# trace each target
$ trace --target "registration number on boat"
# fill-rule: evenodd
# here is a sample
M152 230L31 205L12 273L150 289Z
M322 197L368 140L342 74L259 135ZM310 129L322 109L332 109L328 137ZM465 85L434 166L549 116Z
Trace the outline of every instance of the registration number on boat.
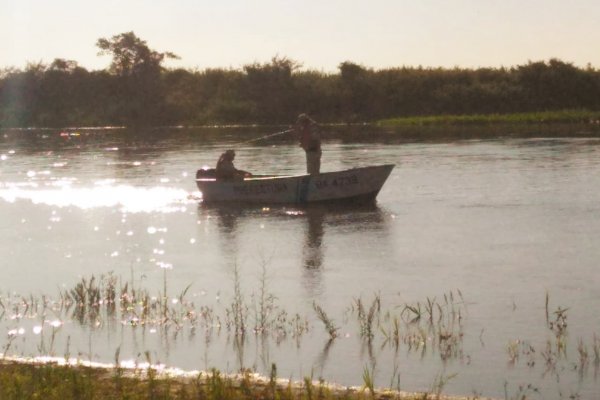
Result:
M329 180L330 179L318 180L314 183L318 190L329 187L342 187L351 185L358 184L358 177L355 175L351 175L347 176L339 177Z

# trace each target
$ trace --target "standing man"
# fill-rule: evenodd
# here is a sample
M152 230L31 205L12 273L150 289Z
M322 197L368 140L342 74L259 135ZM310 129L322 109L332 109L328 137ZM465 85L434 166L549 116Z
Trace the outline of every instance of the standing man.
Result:
M300 114L297 119L294 129L298 137L300 146L305 150L306 156L307 173L312 175L320 173L320 161L322 153L321 148L321 140L317 123L306 114Z

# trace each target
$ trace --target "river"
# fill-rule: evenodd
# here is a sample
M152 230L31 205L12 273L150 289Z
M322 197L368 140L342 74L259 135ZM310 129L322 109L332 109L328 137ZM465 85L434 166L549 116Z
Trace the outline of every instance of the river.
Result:
M282 135L251 143L247 140L279 131L281 127L126 131L119 129L91 130L5 130L0 132L0 298L2 305L0 351L12 355L68 355L112 363L117 349L120 359L158 362L188 370L217 368L230 373L246 367L268 375L273 363L280 377L300 380L309 376L346 385L363 385L365 372L373 378L375 386L411 391L438 390L451 394L515 397L538 390L547 398L592 397L600 391L598 377L600 358L600 272L600 138L530 138L504 136L494 139L418 141L368 127L355 127L351 136L339 127L324 135L322 171L391 163L396 166L373 206L355 208L313 207L210 207L202 205L194 180L196 168L213 165L225 149L236 148L236 167L256 173L302 174L305 156L292 138ZM172 323L139 325L129 317L79 319L59 309L28 315L21 304L40 298L57 300L82 280L109 276L157 296L164 292L174 310L184 302L195 311L196 319L170 314ZM250 329L242 337L229 328L237 311L253 329L262 315L280 317L259 334ZM322 309L336 330L332 340L317 311Z

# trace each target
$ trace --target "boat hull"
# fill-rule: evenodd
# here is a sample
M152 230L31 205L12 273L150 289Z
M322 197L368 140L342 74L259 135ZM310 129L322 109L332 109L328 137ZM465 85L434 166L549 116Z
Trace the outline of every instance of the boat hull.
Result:
M242 181L218 181L213 178L203 178L200 170L196 181L197 185L202 194L202 198L204 203L232 202L273 204L271 203L296 204L338 202L366 203L364 202L373 202L395 165L389 165L372 166L333 172L329 172L313 175L283 176L253 177L247 178Z

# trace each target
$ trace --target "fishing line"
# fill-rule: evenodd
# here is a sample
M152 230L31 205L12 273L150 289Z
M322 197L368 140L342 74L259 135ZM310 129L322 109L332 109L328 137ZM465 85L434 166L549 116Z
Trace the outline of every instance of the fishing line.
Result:
M266 135L256 138L236 143L236 145L239 145L249 143L266 139L272 137L284 134L293 132L295 130L293 129L290 129L282 131Z

